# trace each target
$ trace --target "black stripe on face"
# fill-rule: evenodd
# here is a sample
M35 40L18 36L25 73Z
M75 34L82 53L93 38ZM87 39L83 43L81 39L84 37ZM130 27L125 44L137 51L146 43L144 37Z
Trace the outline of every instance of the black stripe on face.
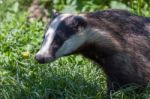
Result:
M61 21L57 28L56 29L54 38L51 44L49 49L49 53L54 57L55 57L55 54L59 48L63 45L64 42L72 36L80 31L80 28L84 28L86 27L86 23L83 18L75 16L71 15L73 16L70 16Z
M69 38L71 38L69 37L79 32L80 30L80 28L85 28L86 27L86 23L82 17L76 16L71 16L69 17L68 17L62 21L59 25L56 30L56 36L58 36L62 39L65 40Z

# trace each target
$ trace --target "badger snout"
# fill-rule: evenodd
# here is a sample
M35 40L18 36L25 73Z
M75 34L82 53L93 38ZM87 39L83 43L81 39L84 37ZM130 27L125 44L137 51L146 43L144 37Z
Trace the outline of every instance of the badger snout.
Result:
M35 58L38 62L42 64L54 61L54 57L50 56L47 56L40 54L37 53L35 56Z

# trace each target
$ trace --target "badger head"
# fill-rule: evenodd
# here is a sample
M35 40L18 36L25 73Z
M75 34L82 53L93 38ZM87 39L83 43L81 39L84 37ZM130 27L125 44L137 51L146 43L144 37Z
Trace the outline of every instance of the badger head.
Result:
M87 26L87 25L86 21L84 17L80 15L68 14L63 14L55 13L53 16L52 20L49 23L47 27L46 32L44 36L43 43L41 48L38 52L35 57L38 62L40 63L44 63L51 62L58 58L67 55L71 55L69 54L73 53L85 43L87 38L86 39L85 33L85 29Z

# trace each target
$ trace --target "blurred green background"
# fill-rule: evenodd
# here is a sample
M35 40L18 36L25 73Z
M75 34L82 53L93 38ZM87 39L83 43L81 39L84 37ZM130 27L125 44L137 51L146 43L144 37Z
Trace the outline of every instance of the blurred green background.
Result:
M60 12L77 13L93 11L107 9L123 9L128 10L139 15L146 16L150 16L150 0L42 0L36 1L40 3L35 4L35 0L0 0L0 99L41 99L45 98L58 99L103 99L105 95L106 91L106 79L105 75L101 69L97 66L88 60L80 56L72 56L61 58L55 62L43 65L39 64L34 60L34 56L40 47L42 42L42 37L44 34L44 30L53 10L60 11ZM119 91L111 95L111 99L150 99L150 89L148 86L142 93L136 93L131 89L135 89L131 87L127 89ZM22 54L26 53L27 55Z
M41 7L47 9L48 11L49 12L55 9L56 11L67 12L82 12L91 11L107 9L124 9L129 10L136 13L141 15L148 16L150 13L150 0L0 0L0 10L1 17L5 17L4 13L5 14L10 13L18 13L22 11L27 11L27 10L31 5L33 2L34 1L39 1Z

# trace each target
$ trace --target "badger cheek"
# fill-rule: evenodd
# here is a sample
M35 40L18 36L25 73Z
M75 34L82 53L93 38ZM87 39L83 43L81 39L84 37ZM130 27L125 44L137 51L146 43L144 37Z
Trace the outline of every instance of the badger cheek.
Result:
M57 59L58 57L59 59L59 57L67 55L73 53L75 51L85 43L86 39L84 36L80 35L76 35L72 37L64 42L64 43L58 50L55 55Z

